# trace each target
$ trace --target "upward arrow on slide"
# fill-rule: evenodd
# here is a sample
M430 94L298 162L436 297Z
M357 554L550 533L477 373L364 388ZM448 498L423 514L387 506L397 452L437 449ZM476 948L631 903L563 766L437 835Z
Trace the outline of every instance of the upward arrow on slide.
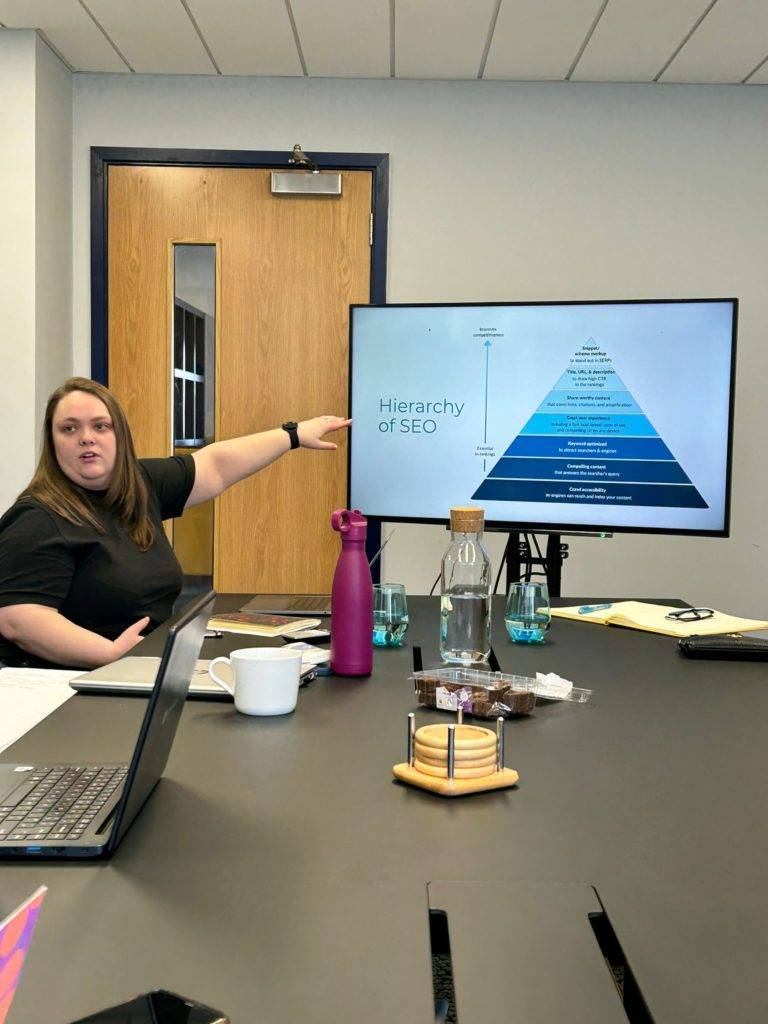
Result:
M484 443L487 443L487 419L488 397L489 358L489 350L491 346L491 342L488 338L484 344L486 352L485 379L485 401L484 424Z

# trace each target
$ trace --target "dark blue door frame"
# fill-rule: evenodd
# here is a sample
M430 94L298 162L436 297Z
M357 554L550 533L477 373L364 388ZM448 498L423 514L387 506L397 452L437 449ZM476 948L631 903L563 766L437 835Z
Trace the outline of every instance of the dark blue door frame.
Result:
M217 167L229 167L289 170L294 166L288 162L289 151L254 151L115 148L91 147L91 377L108 385L108 167L114 165ZM389 154L317 153L313 151L310 155L320 170L366 170L372 172L373 247L371 252L370 303L386 302L386 274ZM378 551L381 541L381 521L370 519L366 549L369 559ZM380 558L373 567L374 580L379 580Z

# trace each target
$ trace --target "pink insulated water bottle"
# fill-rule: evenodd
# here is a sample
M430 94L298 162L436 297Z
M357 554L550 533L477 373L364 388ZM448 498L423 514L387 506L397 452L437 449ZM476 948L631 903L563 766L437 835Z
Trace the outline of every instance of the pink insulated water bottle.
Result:
M341 549L334 576L331 595L332 620L331 629L330 668L335 675L362 676L372 672L372 632L373 624L372 579L365 552L367 521L360 511L343 509L332 512L331 527L341 534Z

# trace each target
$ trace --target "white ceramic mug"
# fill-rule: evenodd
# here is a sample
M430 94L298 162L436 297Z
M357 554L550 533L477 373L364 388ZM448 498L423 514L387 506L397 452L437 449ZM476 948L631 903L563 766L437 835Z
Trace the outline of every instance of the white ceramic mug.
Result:
M276 648L249 648L234 650L229 657L218 657L212 660L209 669L209 676L233 696L237 710L247 715L281 715L291 713L296 707L299 687L302 657L300 652ZM234 683L234 689L213 670L217 663L226 663L231 666Z

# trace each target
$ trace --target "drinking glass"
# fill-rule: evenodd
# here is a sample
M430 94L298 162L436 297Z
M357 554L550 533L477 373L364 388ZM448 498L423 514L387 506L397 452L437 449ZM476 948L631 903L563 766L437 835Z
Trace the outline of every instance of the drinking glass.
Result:
M546 632L549 628L551 617L547 583L518 582L511 585L507 599L505 618L506 629L511 640L517 643L538 644L544 642Z
M373 645L379 647L400 647L404 644L409 622L407 609L405 588L403 584L381 583L373 585Z

